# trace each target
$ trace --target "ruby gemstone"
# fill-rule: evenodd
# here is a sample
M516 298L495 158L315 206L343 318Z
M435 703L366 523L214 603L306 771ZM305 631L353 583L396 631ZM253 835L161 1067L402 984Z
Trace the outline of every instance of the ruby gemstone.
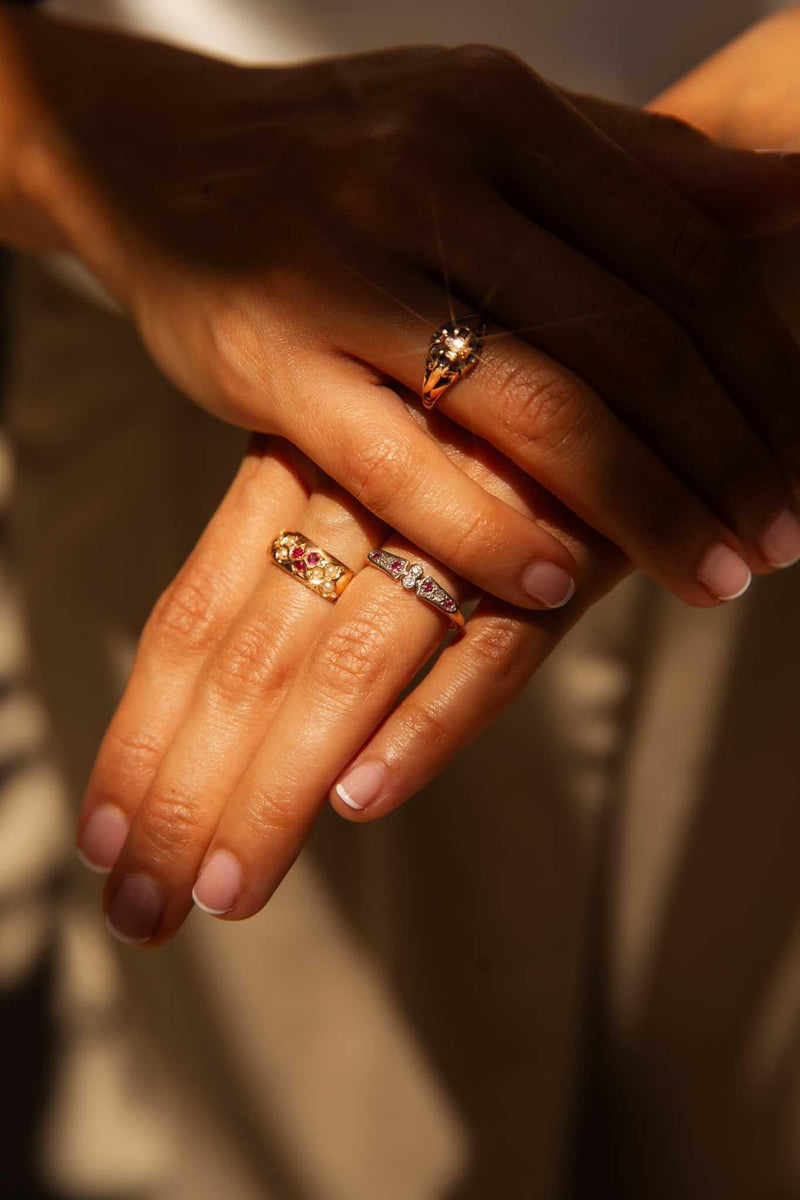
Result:
M290 552L291 558L296 561L302 559L304 552L303 548L299 546L294 546Z

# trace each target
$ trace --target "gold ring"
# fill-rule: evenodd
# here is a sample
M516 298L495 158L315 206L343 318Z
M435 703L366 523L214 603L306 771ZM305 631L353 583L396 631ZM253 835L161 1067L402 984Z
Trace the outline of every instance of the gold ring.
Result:
M324 599L334 603L351 582L354 572L334 556L316 546L301 532L281 530L274 539L270 554L273 562Z
M425 569L418 563L413 564L407 559L380 548L370 550L367 556L368 562L399 582L409 591L414 591L419 598L434 607L448 618L455 627L461 628L465 622L464 615L456 600L431 576L425 573Z
M472 314L444 324L435 333L429 347L424 374L422 393L423 404L427 408L433 408L446 390L471 370L478 361L482 338L486 331L486 321L478 314Z

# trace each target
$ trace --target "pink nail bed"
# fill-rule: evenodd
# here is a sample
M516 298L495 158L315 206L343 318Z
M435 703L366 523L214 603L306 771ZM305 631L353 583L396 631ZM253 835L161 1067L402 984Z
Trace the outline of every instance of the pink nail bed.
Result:
M130 944L141 944L150 940L159 926L165 905L165 895L163 889L151 879L142 875L130 874L123 877L108 909L106 923L108 930L120 940Z
M114 805L101 805L92 813L83 830L77 850L78 857L86 867L99 873L108 873L112 868L127 837L130 823L124 813Z
M524 591L532 598L548 608L563 607L572 597L576 589L576 582L568 572L556 564L543 560L530 564L522 574L522 584Z
M378 762L365 762L352 767L334 787L334 792L342 802L353 810L362 811L377 800L385 786L387 771L385 764Z
M736 599L748 589L752 578L751 571L741 557L723 543L717 543L709 549L701 562L697 576L700 583L717 599L725 601Z
M242 874L240 865L233 855L223 849L214 852L199 874L192 893L194 903L201 909L211 915L223 915L233 908L242 886Z
M761 537L759 543L761 551L768 562L775 568L789 567L800 560L800 522L789 509L784 509L773 521Z

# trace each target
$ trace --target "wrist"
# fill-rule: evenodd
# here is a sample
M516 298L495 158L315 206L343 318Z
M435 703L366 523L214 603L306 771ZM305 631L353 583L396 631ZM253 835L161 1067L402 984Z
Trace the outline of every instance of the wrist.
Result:
M653 109L680 117L726 145L753 149L800 150L800 87L797 74L797 63L800 52L800 3L789 7L755 25L674 84L651 103Z

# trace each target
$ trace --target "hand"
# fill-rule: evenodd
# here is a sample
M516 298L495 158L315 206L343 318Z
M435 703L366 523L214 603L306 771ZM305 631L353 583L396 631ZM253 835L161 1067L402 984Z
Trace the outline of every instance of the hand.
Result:
M575 619L628 569L621 556L494 452L477 453L469 438L440 417L435 435L471 477L528 517L542 521L570 547L581 567L585 584L576 603L559 613L525 614L500 601L485 599L419 685L395 707L398 697L441 642L448 626L445 618L379 571L364 565L368 549L383 544L423 564L463 601L471 589L397 538L285 443L257 441L194 552L154 610L143 635L131 679L104 740L88 788L80 820L79 845L88 864L111 870L104 902L116 932L141 944L160 945L174 934L192 906L192 889L203 863L210 863L195 892L201 903L233 920L251 916L266 902L300 849L328 790L344 769L343 788L331 797L340 814L360 821L384 815L433 777L461 746L506 705ZM334 608L269 562L266 551L279 528L299 529L358 572Z
M431 333L449 315L448 274L457 313L484 309L501 332L489 337L479 366L441 401L446 414L498 448L650 574L691 604L709 605L740 592L754 571L789 564L800 552L800 529L791 511L790 485L800 474L798 349L743 273L734 245L717 224L653 175L674 173L715 202L700 180L736 174L786 196L800 185L798 162L731 155L675 123L566 96L501 50L412 48L287 68L246 70L184 51L24 15L15 20L19 48L59 133L40 137L42 153L27 153L19 185L133 315L158 363L192 398L226 419L289 439L383 521L476 586L524 608L559 605L571 595L578 565L563 542L480 486L409 416Z

